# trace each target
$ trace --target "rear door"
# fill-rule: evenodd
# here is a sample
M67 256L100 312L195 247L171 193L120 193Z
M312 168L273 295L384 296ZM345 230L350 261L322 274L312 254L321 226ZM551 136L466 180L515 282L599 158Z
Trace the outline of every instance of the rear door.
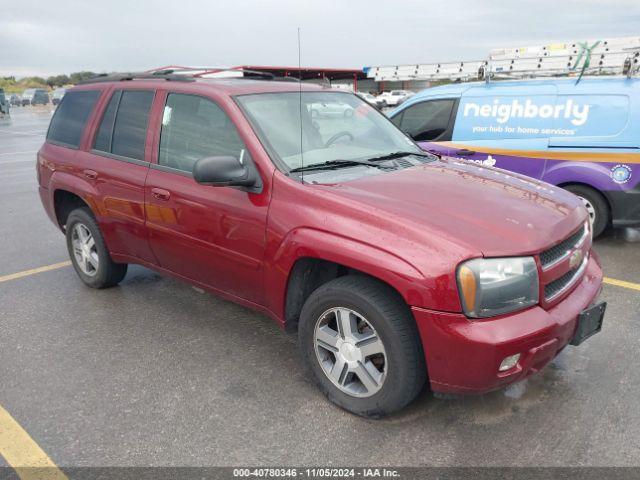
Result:
M421 146L424 150L447 156L451 152L447 144L441 142L451 141L455 119L458 99L452 98L438 98L426 100L410 105L392 118L392 122Z
M524 85L504 82L471 88L464 92L459 103L452 138L452 155L460 157L483 165L494 166L539 179L544 174L549 142L549 137L557 116L563 114L556 109L556 85L550 84Z
M218 103L207 97L187 93L169 92L159 99L163 112L158 116L157 137L154 147L157 153L157 163L152 166L146 181L146 207L150 244L160 264L163 268L221 291L257 303L262 302L262 261L264 255L268 201L266 190L253 190L237 187L215 187L198 184L192 176L193 165L201 158L217 156L233 156L250 168L254 168L251 155L229 115Z
M149 115L155 92L149 89L116 89L109 92L110 96L98 120L89 151L80 151L79 155L83 176L86 181L90 182L98 194L97 216L109 249L112 253L132 256L151 263L155 261L148 244L145 224L144 201L144 186L149 167L147 141L147 131ZM63 104L67 102L68 93L64 99Z

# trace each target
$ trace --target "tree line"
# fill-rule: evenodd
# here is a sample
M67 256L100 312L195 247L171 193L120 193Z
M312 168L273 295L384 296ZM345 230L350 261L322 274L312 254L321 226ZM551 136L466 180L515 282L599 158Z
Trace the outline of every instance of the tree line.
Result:
M17 93L27 88L50 88L52 89L65 86L66 85L75 84L79 82L96 76L97 73L89 71L81 71L72 73L68 75L64 74L46 77L35 76L25 77L18 80L13 76L9 76L0 78L0 87L6 92Z

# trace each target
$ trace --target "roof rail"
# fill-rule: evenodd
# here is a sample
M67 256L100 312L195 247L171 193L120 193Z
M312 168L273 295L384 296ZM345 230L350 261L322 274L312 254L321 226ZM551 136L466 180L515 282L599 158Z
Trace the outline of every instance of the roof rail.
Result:
M155 80L176 81L191 82L195 79L182 75L173 75L171 72L153 73L140 72L142 73L129 73L107 74L98 74L97 76L78 82L78 84L86 84L123 81L142 80L157 79Z
M640 72L640 37L623 37L600 40L579 41L524 47L492 49L487 59L477 61L370 67L366 75L378 81L434 80L455 80L464 81L480 79L488 80L492 78L525 78L549 76L581 76L586 73L601 75L606 74L622 74L629 77Z
M257 70L247 69L240 67L199 67L177 66L168 66L146 71L155 75L178 75L196 78L244 78L255 79L278 80L298 81L298 78L288 77L278 77L271 73Z

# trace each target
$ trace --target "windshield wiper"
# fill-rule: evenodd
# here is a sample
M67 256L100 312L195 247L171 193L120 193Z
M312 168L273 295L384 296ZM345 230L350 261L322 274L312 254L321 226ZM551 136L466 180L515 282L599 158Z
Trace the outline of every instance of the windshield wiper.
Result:
M426 152L397 151L384 155L373 157L366 159L370 162L373 162L387 160L409 156L414 156L430 158L437 161L438 157L430 153Z
M396 166L383 165L367 160L347 160L337 159L320 163L297 167L290 170L290 172L298 172L314 170L322 170L346 167L356 165L360 165L382 169L396 169Z

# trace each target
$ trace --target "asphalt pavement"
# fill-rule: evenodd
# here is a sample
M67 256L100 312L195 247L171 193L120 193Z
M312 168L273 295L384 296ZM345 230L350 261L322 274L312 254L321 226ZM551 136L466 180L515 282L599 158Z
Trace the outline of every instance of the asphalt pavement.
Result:
M336 465L417 466L621 466L640 465L640 370L636 364L640 343L640 290L605 284L601 298L609 303L603 331L579 347L568 347L540 374L510 388L482 396L448 400L437 399L426 392L404 412L382 420L366 420L345 412L329 403L304 374L293 336L285 334L267 317L135 265L119 287L98 291L84 287L70 266L0 282L0 403L58 466L139 466ZM51 116L51 108L13 108L11 118L0 119L0 277L68 260L64 238L46 216L38 198L34 160ZM607 277L640 284L640 244L635 233L618 230L595 242Z

